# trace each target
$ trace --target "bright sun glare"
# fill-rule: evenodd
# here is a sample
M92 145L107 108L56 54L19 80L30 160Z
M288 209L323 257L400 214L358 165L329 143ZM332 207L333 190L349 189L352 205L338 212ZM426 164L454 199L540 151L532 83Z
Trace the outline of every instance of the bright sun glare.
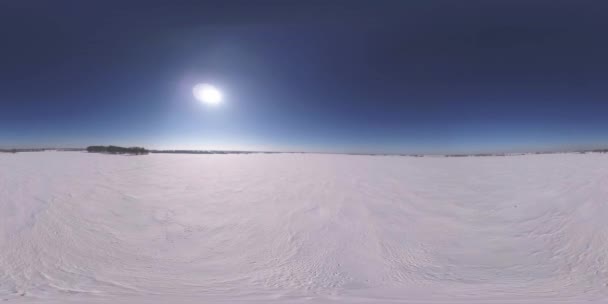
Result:
M198 84L193 87L193 94L195 98L205 103L210 104L219 104L222 100L222 93L218 89L213 86L209 84Z

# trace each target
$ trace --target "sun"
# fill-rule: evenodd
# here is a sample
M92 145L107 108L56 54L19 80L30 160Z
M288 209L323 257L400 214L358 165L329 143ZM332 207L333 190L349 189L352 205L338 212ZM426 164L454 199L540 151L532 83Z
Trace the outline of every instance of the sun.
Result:
M192 90L194 97L199 100L207 104L215 105L221 103L222 99L222 92L212 85L208 84L201 83L194 86Z

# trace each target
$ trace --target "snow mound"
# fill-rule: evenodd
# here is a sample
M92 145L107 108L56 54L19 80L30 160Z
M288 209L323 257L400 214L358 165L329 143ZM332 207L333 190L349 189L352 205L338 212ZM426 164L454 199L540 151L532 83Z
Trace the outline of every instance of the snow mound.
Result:
M0 154L0 300L39 303L211 303L215 302L282 303L401 303L408 302L491 303L608 301L608 154L568 154L459 158L429 158L296 154L115 156L72 152L45 152L41 153Z

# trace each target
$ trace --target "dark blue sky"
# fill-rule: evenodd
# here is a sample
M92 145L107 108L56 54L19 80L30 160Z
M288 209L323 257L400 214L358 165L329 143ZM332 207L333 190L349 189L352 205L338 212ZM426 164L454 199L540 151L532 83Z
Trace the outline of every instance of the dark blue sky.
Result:
M574 149L608 147L608 1L252 1L6 1L0 3L0 147L57 146L79 147L94 144L142 145L153 148L290 150L348 152L437 153ZM216 108L205 105L192 98L191 87L200 82L211 83L222 89L226 101Z

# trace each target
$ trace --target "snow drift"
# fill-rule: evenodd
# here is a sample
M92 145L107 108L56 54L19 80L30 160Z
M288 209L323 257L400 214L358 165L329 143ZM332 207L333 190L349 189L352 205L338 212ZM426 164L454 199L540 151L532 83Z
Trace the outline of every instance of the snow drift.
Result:
M277 302L342 302L357 303L482 302L487 303L608 301L608 154L567 154L496 157L450 158L292 154L118 156L69 152L36 153L0 154L0 300L27 302L146 303Z

